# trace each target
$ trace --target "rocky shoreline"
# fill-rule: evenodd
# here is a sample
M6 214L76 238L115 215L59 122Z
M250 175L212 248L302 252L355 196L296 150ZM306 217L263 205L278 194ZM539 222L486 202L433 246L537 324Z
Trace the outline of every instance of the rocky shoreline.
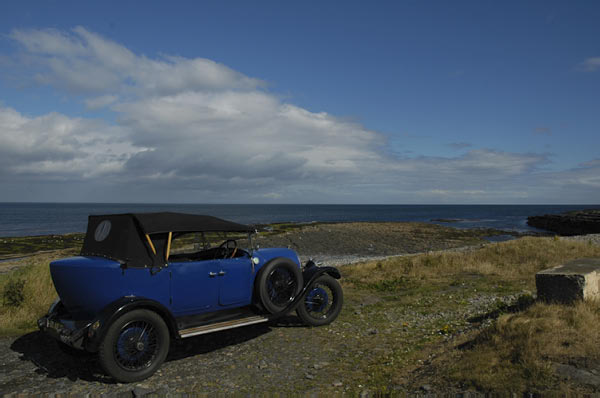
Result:
M569 212L561 214L549 214L538 216L532 216L528 217L527 224L533 227L553 232L565 236L600 233L600 209L585 210Z

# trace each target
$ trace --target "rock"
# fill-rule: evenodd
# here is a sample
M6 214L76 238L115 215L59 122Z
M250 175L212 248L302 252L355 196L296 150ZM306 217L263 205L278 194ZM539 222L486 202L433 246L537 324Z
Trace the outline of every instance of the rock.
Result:
M536 275L536 281L537 295L539 299L549 302L557 302L567 304L583 299L586 300L600 298L600 293L599 289L600 281L600 259L583 259L575 260L560 266L538 272Z
M421 386L420 385L420 390L425 391L423 392L428 392L432 390L432 388L429 384L425 384Z
M560 214L548 214L540 216L532 216L528 217L527 224L533 227L550 231L562 235L579 235L596 233L600 233L600 209L596 210L586 210L571 212Z
M315 378L315 376L309 373L305 373L305 378L311 380Z
M378 334L378 330L376 329L372 329L367 332L371 335L375 335Z
M260 361L257 367L259 368L257 369L264 369L268 367L268 364L263 360L261 361Z
M333 387L342 387L343 385L344 384L340 381L334 381L332 384Z
M153 390L144 385L137 385L132 391L132 395L137 398L142 397L149 393L153 391Z
M560 364L555 367L556 374L560 377L564 379L571 379L576 382L596 388L600 387L600 376L594 374L586 370L577 368L569 365Z

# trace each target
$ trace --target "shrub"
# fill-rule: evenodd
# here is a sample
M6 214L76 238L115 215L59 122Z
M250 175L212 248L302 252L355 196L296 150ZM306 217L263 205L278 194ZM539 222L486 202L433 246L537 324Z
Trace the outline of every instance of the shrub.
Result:
M15 307L19 307L24 301L25 297L24 293L25 281L18 279L12 279L6 284L3 295L3 302L5 306Z

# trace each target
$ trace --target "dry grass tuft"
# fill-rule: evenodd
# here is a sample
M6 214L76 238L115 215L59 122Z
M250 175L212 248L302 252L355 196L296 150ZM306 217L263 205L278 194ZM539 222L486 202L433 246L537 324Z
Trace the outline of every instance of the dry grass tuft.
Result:
M0 292L2 296L2 302L0 302L0 336L19 334L36 329L36 320L45 313L57 295L52 282L49 270L49 261L65 256L66 252L57 252L50 254L37 255L19 261L28 264L8 274L0 275ZM6 302L5 296L7 289L11 284L14 286L20 284L17 282L24 282L22 290L24 300L17 305Z
M541 391L552 385L558 386L558 381L554 376L555 364L567 364L582 360L586 366L600 363L600 347L597 343L600 337L600 329L594 326L600 321L600 302L579 302L573 306L553 305L538 303L521 313L501 316L493 327L483 332L476 338L472 347L464 352L460 360L454 362L449 372L453 379L484 390Z
M484 276L493 276L506 281L522 280L526 278L532 279L533 275L540 270L559 265L564 262L575 258L600 256L600 247L580 242L556 240L549 238L540 238L527 237L516 240L489 245L478 250L461 252L440 252L413 256L397 257L386 260L355 265L344 268L344 276L348 282L360 286L371 286L375 287L383 283L406 280L406 278L433 281L447 281L449 276L463 274L478 274Z
M462 348L450 347L444 348L444 359L432 371L437 380L447 380L452 384L487 391L544 391L574 388L579 389L580 385L564 384L555 373L555 365L577 363L579 367L600 369L600 328L595 327L600 323L600 302L581 302L573 306L550 305L538 303L519 313L502 315L489 327ZM512 294L526 287L533 288L535 272L578 258L600 256L600 247L582 242L528 237L512 241L489 245L477 250L458 252L441 252L395 258L343 267L344 284L355 288L386 292L392 296L416 292L425 295L433 291L452 291L455 296L461 294L461 286L476 295L497 294L504 288Z

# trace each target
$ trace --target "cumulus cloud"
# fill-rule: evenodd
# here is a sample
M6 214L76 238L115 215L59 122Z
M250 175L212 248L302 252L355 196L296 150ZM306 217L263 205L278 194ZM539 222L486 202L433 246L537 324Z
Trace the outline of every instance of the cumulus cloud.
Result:
M0 107L0 180L6 186L22 181L61 181L94 193L93 200L265 202L270 201L301 202L507 202L546 190L549 181L576 180L573 190L596 187L599 164L586 164L562 174L549 175L542 170L548 160L546 154L523 154L473 148L457 157L396 157L388 151L386 137L359 124L338 118L325 112L312 112L286 102L265 90L263 82L207 59L166 56L151 58L134 52L121 45L78 26L70 32L51 30L15 30L9 35L20 47L19 59L38 83L50 85L67 93L77 93L88 109L105 109L115 114L115 122L52 113L39 116L28 116L10 107ZM470 148L469 144L458 143L451 145L457 149Z
M166 56L159 59L152 59L135 54L125 47L102 37L81 27L76 27L71 34L50 29L46 30L13 30L9 36L23 47L25 57L34 65L39 67L35 78L41 83L49 84L77 93L131 93L141 95L161 94L166 95L186 90L253 89L263 84L260 80L248 77L212 60L201 58L189 59L171 56Z
M85 103L87 108L91 110L95 110L98 109L103 108L116 102L119 98L115 95L102 95L102 96L85 99Z
M54 178L58 179L75 178L95 178L108 174L121 172L125 163L138 149L134 148L129 141L123 139L123 129L117 126L110 126L100 121L69 117L56 113L52 113L37 117L28 117L11 108L0 107L0 173L6 178L21 178L25 175L32 175L43 179Z

